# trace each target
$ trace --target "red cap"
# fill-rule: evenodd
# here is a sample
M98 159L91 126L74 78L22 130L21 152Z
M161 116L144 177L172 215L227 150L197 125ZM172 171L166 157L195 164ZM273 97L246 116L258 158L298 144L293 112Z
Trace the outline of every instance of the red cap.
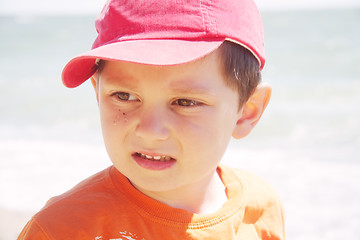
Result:
M200 58L215 50L226 40L234 42L248 49L259 60L261 70L265 62L262 21L258 10L253 0L145 0L109 0L97 18L95 23L98 35L90 51L74 58L63 68L62 77L64 85L71 88L78 86L91 77L97 70L96 59L117 60L156 65L172 65L186 63Z

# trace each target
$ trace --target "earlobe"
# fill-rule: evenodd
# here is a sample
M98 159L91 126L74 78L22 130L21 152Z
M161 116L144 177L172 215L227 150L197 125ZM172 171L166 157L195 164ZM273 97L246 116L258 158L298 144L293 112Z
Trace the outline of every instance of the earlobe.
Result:
M239 139L244 137L248 135L252 130L260 119L268 104L270 99L272 90L270 85L266 84L261 84L257 86L254 92L250 97L248 101L244 104L243 108L239 112L239 118L237 122L232 135L235 139Z
M99 104L99 90L98 81L95 76L92 76L91 78L91 82L93 86L96 96L97 103Z

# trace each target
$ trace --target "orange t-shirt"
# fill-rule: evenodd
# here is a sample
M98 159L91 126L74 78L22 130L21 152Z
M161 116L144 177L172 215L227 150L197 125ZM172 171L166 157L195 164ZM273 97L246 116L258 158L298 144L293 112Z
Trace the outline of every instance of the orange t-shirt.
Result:
M18 239L58 239L117 240L121 239L132 240L138 240L207 239L284 239L284 221L282 208L278 196L267 183L255 176L246 172L221 166L217 169L226 189L228 200L221 209L212 214L206 215L194 214L182 209L173 208L148 197L134 188L128 180L116 168L112 166L85 180L66 193L50 199L43 209L30 220L19 235Z

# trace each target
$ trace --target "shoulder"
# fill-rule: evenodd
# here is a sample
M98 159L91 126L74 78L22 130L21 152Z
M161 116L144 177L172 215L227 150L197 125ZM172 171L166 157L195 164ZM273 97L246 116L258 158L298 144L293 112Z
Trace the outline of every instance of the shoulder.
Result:
M41 210L36 214L32 218L23 229L18 238L19 239L68 239L68 233L76 226L84 222L87 213L90 205L94 206L94 199L99 197L96 195L101 195L108 190L106 190L108 184L106 184L108 177L107 177L110 167L84 180L68 191L58 196L51 198Z
M260 235L266 239L284 239L284 232L285 218L282 203L278 194L270 184L264 179L252 173L242 170L223 167L226 172L231 175L233 179L239 183L242 188L242 205L244 208L243 222L254 226L259 235Z
M233 179L238 182L242 186L244 195L250 200L262 200L266 199L271 200L279 200L279 197L277 193L274 188L270 185L268 181L261 177L253 173L244 170L222 166L222 169L232 176Z
M50 208L54 205L63 204L70 200L73 204L79 201L79 202L90 196L94 197L94 194L101 194L102 192L106 192L109 188L109 181L110 183L109 172L111 167L108 168L93 175L87 178L76 185L71 189L60 195L52 198L47 202L45 206L42 210Z
M103 216L105 209L111 209L112 206L116 205L115 201L114 192L109 175L110 167L84 180L68 191L58 196L51 198L46 204L38 213L34 215L31 221L31 231L35 227L40 228L43 232L48 234L50 239L55 238L55 239L65 233L65 228L68 233L73 228L77 228L79 229L90 225L95 227L97 225L97 221Z

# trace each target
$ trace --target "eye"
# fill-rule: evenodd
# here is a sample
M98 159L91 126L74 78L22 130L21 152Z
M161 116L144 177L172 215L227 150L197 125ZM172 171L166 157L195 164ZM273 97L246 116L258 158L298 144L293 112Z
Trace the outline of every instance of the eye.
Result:
M119 100L124 101L134 101L138 100L136 96L126 92L115 92L117 93L113 93L112 96L114 96L118 98Z
M188 99L179 99L173 102L175 103L172 104L176 104L180 106L187 107L201 105L201 103L200 102Z

